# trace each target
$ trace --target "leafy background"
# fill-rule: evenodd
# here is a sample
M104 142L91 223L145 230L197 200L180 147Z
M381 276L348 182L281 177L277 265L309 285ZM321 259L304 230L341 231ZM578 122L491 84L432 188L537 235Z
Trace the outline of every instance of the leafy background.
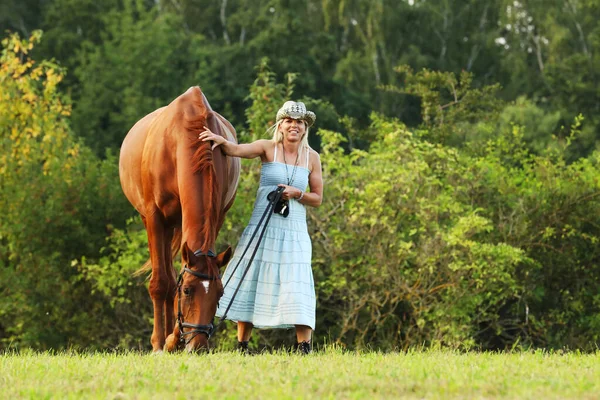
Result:
M234 123L242 143L261 138L282 102L291 98L303 100L319 116L309 142L321 153L325 183L324 205L308 213L318 302L316 340L353 348L405 349L416 346L491 349L530 347L596 349L600 333L599 203L599 87L600 6L593 0L506 1L374 0L100 0L6 0L0 6L2 45L0 80L0 348L148 348L152 316L144 278L130 275L148 258L145 231L119 187L117 162L120 143L131 126L143 115L167 103L193 85L200 85L213 106ZM237 199L219 236L219 246L235 245L250 215L260 164L245 159ZM276 346L293 341L291 332L261 331L252 345ZM223 347L233 346L234 327L230 325L215 341Z

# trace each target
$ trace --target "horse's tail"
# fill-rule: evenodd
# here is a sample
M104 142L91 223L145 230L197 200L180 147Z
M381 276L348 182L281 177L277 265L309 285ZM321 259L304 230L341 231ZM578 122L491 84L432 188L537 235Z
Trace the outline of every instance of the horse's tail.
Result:
M171 259L173 260L176 256L180 250L182 237L182 228L175 228L173 236L171 243ZM140 269L136 270L132 275L137 276L143 275L149 272L152 268L151 259L149 258L142 266Z

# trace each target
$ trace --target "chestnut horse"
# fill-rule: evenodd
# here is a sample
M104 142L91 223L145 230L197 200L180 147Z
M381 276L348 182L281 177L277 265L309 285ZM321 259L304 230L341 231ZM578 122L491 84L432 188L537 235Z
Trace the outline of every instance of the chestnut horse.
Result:
M226 213L233 203L239 178L240 168L239 158L227 157L218 147L213 153L210 143L198 141L198 135L206 127L233 142L237 141L233 125L212 109L199 87L192 87L169 104L147 115L135 124L125 138L121 148L119 166L121 184L126 197L140 214L147 232L150 254L151 275L149 289L154 309L154 323L151 341L154 352L174 349L180 341L183 331L191 329L179 323L185 320L185 325L210 326L215 315L218 301L224 291L218 269L229 261L231 248L215 257L214 245ZM186 342L186 350L208 347L209 331L191 331ZM183 267L182 281L178 287L172 259L180 248ZM175 316L179 310L181 316L175 326Z

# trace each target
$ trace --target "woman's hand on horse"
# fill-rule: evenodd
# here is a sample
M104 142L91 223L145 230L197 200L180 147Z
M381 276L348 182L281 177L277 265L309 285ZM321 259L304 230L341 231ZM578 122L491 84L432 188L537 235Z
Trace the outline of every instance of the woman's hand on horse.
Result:
M213 141L212 150L213 150L218 146L223 144L227 142L227 139L219 135L214 134L210 129L205 126L204 127L205 131L204 131L200 133L198 138L202 141Z
M282 198L285 200L295 199L299 197L300 196L302 192L298 189L292 186L289 186L284 184L280 184L277 186L285 188L282 194Z

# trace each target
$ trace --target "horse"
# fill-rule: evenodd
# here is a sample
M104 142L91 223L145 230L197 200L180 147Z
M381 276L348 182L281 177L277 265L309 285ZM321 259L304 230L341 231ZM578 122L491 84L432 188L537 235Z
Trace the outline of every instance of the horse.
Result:
M232 257L231 247L218 255L214 253L215 242L227 212L234 202L240 173L240 158L227 157L218 146L213 152L210 143L198 141L198 135L206 127L233 142L237 142L235 129L226 119L212 109L201 89L196 86L189 89L166 106L155 110L138 121L127 134L121 146L119 162L119 175L124 194L140 215L147 233L150 259L141 270L151 270L149 293L153 303L154 322L151 340L153 352L173 351L183 342L187 351L208 348L208 340L214 329L212 324L223 289L219 271ZM180 250L183 267L177 282L173 259Z

